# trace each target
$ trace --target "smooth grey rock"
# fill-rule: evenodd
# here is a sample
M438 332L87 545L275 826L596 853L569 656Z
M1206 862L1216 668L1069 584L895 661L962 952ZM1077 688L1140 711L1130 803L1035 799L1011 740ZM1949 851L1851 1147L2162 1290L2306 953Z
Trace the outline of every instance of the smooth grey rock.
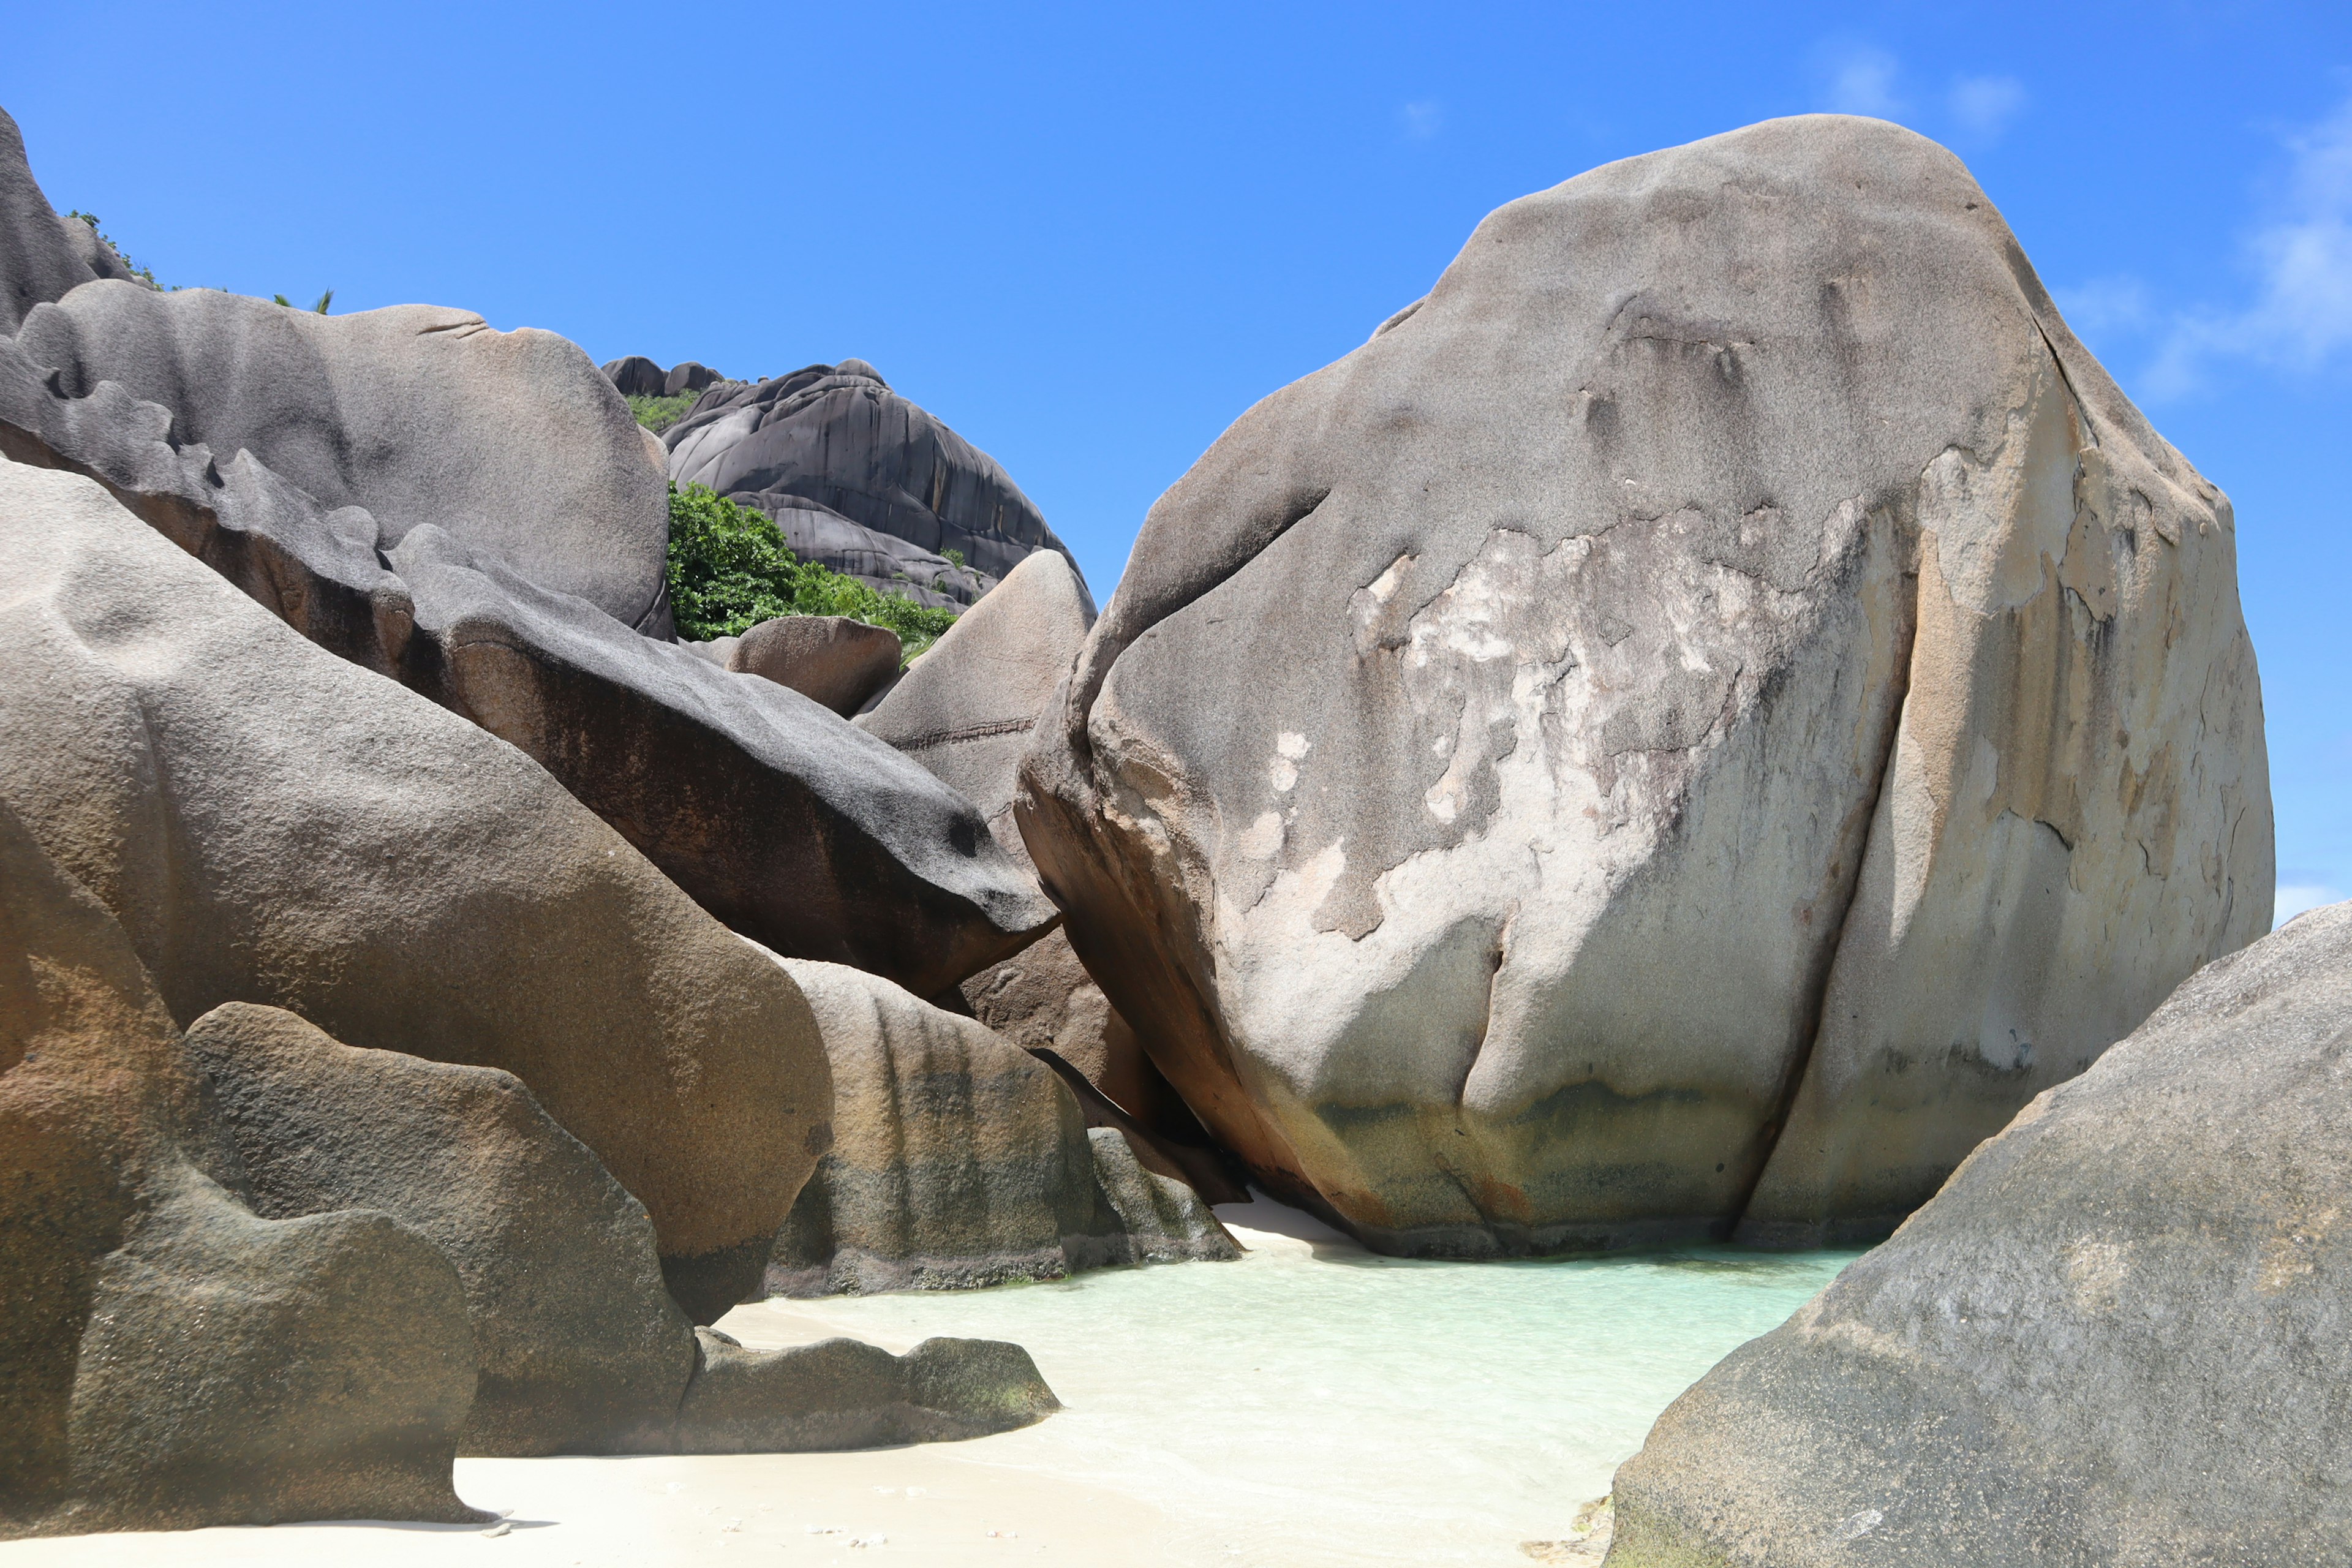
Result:
M897 632L845 617L823 616L787 616L759 623L730 642L725 667L733 671L756 675L797 691L835 713L847 717L898 672L903 647Z
M257 1001L299 1012L347 1044L513 1071L650 1211L667 1267L692 1274L698 1260L758 1248L719 1305L739 1300L824 1141L831 1088L814 1023L800 994L523 754L422 697L323 652L120 506L90 479L0 461L0 790L45 848L119 918L175 1018L189 1022L225 1001Z
M2005 1131L1978 1149L1927 1205L1780 1329L1735 1351L1671 1407L1616 1479L1615 1568L1727 1563L1966 1564L1969 1566L2352 1562L2352 1403L2337 1373L2352 1316L2352 903L2306 912L2249 949L2207 966L2080 1078L2041 1094Z
M342 1209L379 1210L429 1241L455 1266L465 1294L478 1381L459 1451L490 1456L635 1450L666 1434L698 1363L690 1322L667 1293L647 1213L510 1073L344 1046L297 1016L278 1009L230 1002L191 1025L184 1046L207 1079L247 1173L246 1197L258 1214L274 1220Z
M665 437L674 482L698 483L773 519L796 554L928 605L971 605L1024 556L1043 549L1070 553L1002 468L928 413L898 395L863 361L849 360L835 366L815 365L717 397L709 393ZM959 549L967 565L958 570L940 552Z
M972 809L907 761L793 693L695 668L678 647L635 636L583 601L540 588L496 561L478 568L472 552L432 528L400 549L421 564L418 591L383 565L374 518L358 507L330 511L243 454L223 466L202 446L169 446L170 413L103 382L86 398L67 397L15 342L0 339L0 455L93 475L132 510L323 647L410 686L527 750L699 901L780 950L861 963L933 994L1030 941L1055 917L1024 871L996 849Z
M877 977L836 965L782 960L815 1011L835 1075L835 1141L778 1236L766 1282L772 1296L971 1288L1017 1279L1051 1279L1104 1265L1237 1257L1237 1247L1198 1196L1181 1181L1143 1169L1118 1130L1088 1131L1078 1103L1048 1066L972 1020L943 1011Z
M484 1519L454 1495L451 1465L475 1383L463 1298L451 1266L425 1241L383 1213L348 1208L286 1222L259 1219L232 1194L242 1173L180 1050L178 1032L124 932L95 898L47 856L15 812L0 801L0 1538L349 1517L454 1522Z
M664 580L667 531L667 487L623 398L573 343L545 331L495 331L473 313L421 304L330 316L205 289L160 292L120 281L99 281L28 313L17 333L18 348L34 362L58 372L58 390L84 398L105 380L172 412L171 440L233 454L242 449L331 510L360 506L373 515L387 550L425 521L503 559L541 586L581 596L624 623L664 638L671 632Z
M667 374L654 361L639 355L632 355L603 364L599 369L624 396L663 396Z
M1026 760L1020 826L1080 957L1189 1104L1276 1194L1327 1210L1379 1249L1475 1256L1616 1247L1730 1231L1788 1243L1884 1233L2035 1093L2080 1071L2199 964L2252 941L2268 919L2273 854L2258 683L2238 604L2230 504L2155 432L2068 331L1984 193L1944 149L1885 121L1811 115L1601 167L1490 215L1427 297L1348 356L1251 409L1151 510L1119 587Z

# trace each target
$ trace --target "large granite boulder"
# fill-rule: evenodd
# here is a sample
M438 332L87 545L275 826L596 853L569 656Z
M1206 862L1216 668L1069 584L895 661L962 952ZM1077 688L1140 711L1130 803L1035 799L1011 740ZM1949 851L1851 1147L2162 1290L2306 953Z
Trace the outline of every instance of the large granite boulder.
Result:
M873 967L931 995L1031 941L1056 917L1026 874L994 845L971 808L915 765L800 697L763 682L733 680L677 647L637 636L585 601L540 587L495 557L483 560L433 524L413 529L395 548L414 583L389 570L374 517L358 506L327 510L244 453L220 463L206 447L170 445L171 413L106 382L74 398L14 342L0 339L0 455L93 475L130 509L321 647L405 684L523 748L700 903L779 950Z
M510 1074L344 1047L291 1013L230 1003L197 1020L185 1038L233 1134L255 1209L276 1218L360 1206L387 1214L436 1245L455 1265L464 1289L480 1378L459 1451L489 1454L781 1451L966 1437L1028 1424L1057 1406L1024 1352L994 1342L930 1341L901 1358L846 1340L786 1352L745 1351L720 1335L695 1332L666 1291L647 1214Z
M689 1311L724 1310L758 1276L768 1241L825 1143L832 1090L814 1018L793 984L697 906L527 756L443 708L312 646L85 479L0 463L0 792L47 850L120 920L173 1016L187 1023L225 1001L256 1001L295 1010L347 1043L514 1072L649 1210L672 1286Z
M837 965L782 960L817 1015L835 1081L835 1140L777 1237L766 1280L769 1294L793 1296L987 1286L1014 1279L1051 1279L1105 1265L1237 1257L1234 1241L1187 1184L1142 1167L1123 1131L1088 1127L1077 1101L1047 1065L972 1020L933 1006L879 978Z
M1076 659L1095 618L1081 579L1058 552L1042 550L1025 557L854 721L909 756L980 808L992 834L1027 869L1030 857L1012 815L1019 766L1032 730ZM1024 1047L1053 1051L1139 1122L1182 1137L1196 1126L1058 930L963 982L961 993L976 1018Z
M666 482L624 400L575 344L545 331L495 331L474 313L421 304L330 316L211 289L154 290L121 281L100 281L26 314L17 344L31 360L58 373L58 390L79 399L107 380L172 412L171 440L232 455L242 449L329 509L362 507L375 518L386 550L427 521L502 560L542 587L583 597L619 621L661 637L671 632L664 576L668 519Z
M2352 1408L2337 1369L2352 1320L2352 903L2303 914L2253 947L2207 966L2079 1079L2045 1092L1967 1160L1933 1201L1780 1328L1731 1353L1661 1416L1642 1452L1617 1473L1613 1565L1885 1563L1962 1565L2347 1562L2352 1524Z
M1601 168L1491 214L1432 291L1348 356L1251 409L1151 510L1120 586L1029 753L1016 816L1079 955L1191 1107L1280 1194L1326 1210L1380 1249L1475 1256L1617 1246L1731 1230L1790 1242L1884 1233L2034 1094L2081 1071L2191 971L2262 931L2274 874L2258 678L2238 605L2229 502L2155 433L2067 329L1984 193L1944 149L1885 121L1820 116L1781 121Z
M236 1155L207 1116L202 1082L181 1056L177 1030L121 927L0 801L0 1537L349 1517L457 1521L482 1518L454 1495L450 1468L475 1382L464 1301L454 1270L429 1243L381 1212L344 1207L283 1221L260 1218L236 1200Z
M705 397L662 437L670 452L669 476L677 484L698 483L772 518L797 555L928 605L962 607L977 601L1022 558L1043 549L1070 554L1003 468L927 412L896 394L865 361L815 366ZM944 556L949 549L962 555L962 567Z

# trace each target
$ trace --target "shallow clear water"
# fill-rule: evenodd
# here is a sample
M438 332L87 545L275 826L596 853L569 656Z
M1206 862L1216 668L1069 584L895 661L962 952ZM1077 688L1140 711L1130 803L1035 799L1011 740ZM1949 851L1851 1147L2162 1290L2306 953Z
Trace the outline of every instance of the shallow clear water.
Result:
M1523 1562L1519 1542L1564 1538L1579 1504L1602 1495L1663 1408L1731 1348L1778 1325L1859 1253L1765 1254L1707 1247L1638 1258L1473 1264L1380 1258L1336 1237L1317 1241L1239 1228L1280 1221L1305 1236L1320 1227L1264 1203L1221 1211L1254 1250L1242 1261L1108 1271L982 1291L779 1302L737 1310L723 1326L756 1343L763 1313L901 1346L933 1334L1010 1339L1026 1346L1067 1409L1028 1431L936 1451L1099 1486L1153 1504L1167 1515L1178 1560L1255 1564Z

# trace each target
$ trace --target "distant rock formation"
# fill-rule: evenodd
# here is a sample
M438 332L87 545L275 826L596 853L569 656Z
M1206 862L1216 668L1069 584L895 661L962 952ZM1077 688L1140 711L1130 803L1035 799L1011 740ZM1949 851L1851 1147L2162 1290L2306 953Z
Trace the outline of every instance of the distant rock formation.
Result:
M653 361L643 356L633 355L604 363L600 370L625 396L677 396L688 392L698 393L726 379L720 373L689 360L666 372Z
M1958 1169L1937 1197L1780 1329L1735 1351L1668 1409L1615 1480L1617 1568L1704 1563L1919 1562L2006 1568L2053 1563L2343 1562L2352 1515L2345 1487L2352 1411L2334 1373L2352 1292L2352 903L2308 911L2247 950L2207 966L2080 1078L2043 1093Z
M1885 121L1821 115L1777 121L1602 167L1492 213L1433 289L1348 357L1257 404L1151 510L1120 585L1026 758L1014 813L1078 955L1190 1106L1276 1193L1328 1212L1379 1249L1469 1257L1615 1247L1732 1232L1793 1244L1885 1234L2040 1090L2079 1073L2200 964L2250 942L2267 924L2274 868L2258 679L2239 605L2230 503L2152 430L2063 321L1982 190L1944 149Z
M960 607L973 604L1024 557L1039 550L1055 550L1076 568L1075 559L1003 468L932 416L892 391L870 364L854 359L746 385L720 384L665 433L672 480L698 484L772 518L797 555L927 605ZM1093 613L1081 576L1079 592Z
M873 975L835 965L781 960L812 1004L837 1086L835 1140L779 1233L766 1279L770 1293L793 1296L986 1286L1015 1279L1052 1279L1105 1265L1235 1258L1239 1248L1189 1184L1145 1167L1120 1130L1089 1127L1077 1101L1048 1066L977 1022L937 1008Z

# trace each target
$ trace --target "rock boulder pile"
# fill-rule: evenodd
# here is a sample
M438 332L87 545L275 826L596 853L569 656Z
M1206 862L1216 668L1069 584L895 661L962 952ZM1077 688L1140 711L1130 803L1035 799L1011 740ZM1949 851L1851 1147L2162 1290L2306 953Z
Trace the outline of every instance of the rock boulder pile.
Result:
M1380 1249L1470 1257L1603 1247L1733 1232L1787 1244L1884 1234L2036 1093L2080 1072L2200 963L2245 945L2268 921L2273 867L2258 681L2238 604L2230 504L2149 426L2068 330L1982 190L1942 148L1885 122L1822 115L1773 122L1603 167L1491 214L1434 288L1351 354L1249 410L1151 510L1119 587L1027 757L1015 815L1080 958L1189 1105L1276 1193L1325 1210Z

